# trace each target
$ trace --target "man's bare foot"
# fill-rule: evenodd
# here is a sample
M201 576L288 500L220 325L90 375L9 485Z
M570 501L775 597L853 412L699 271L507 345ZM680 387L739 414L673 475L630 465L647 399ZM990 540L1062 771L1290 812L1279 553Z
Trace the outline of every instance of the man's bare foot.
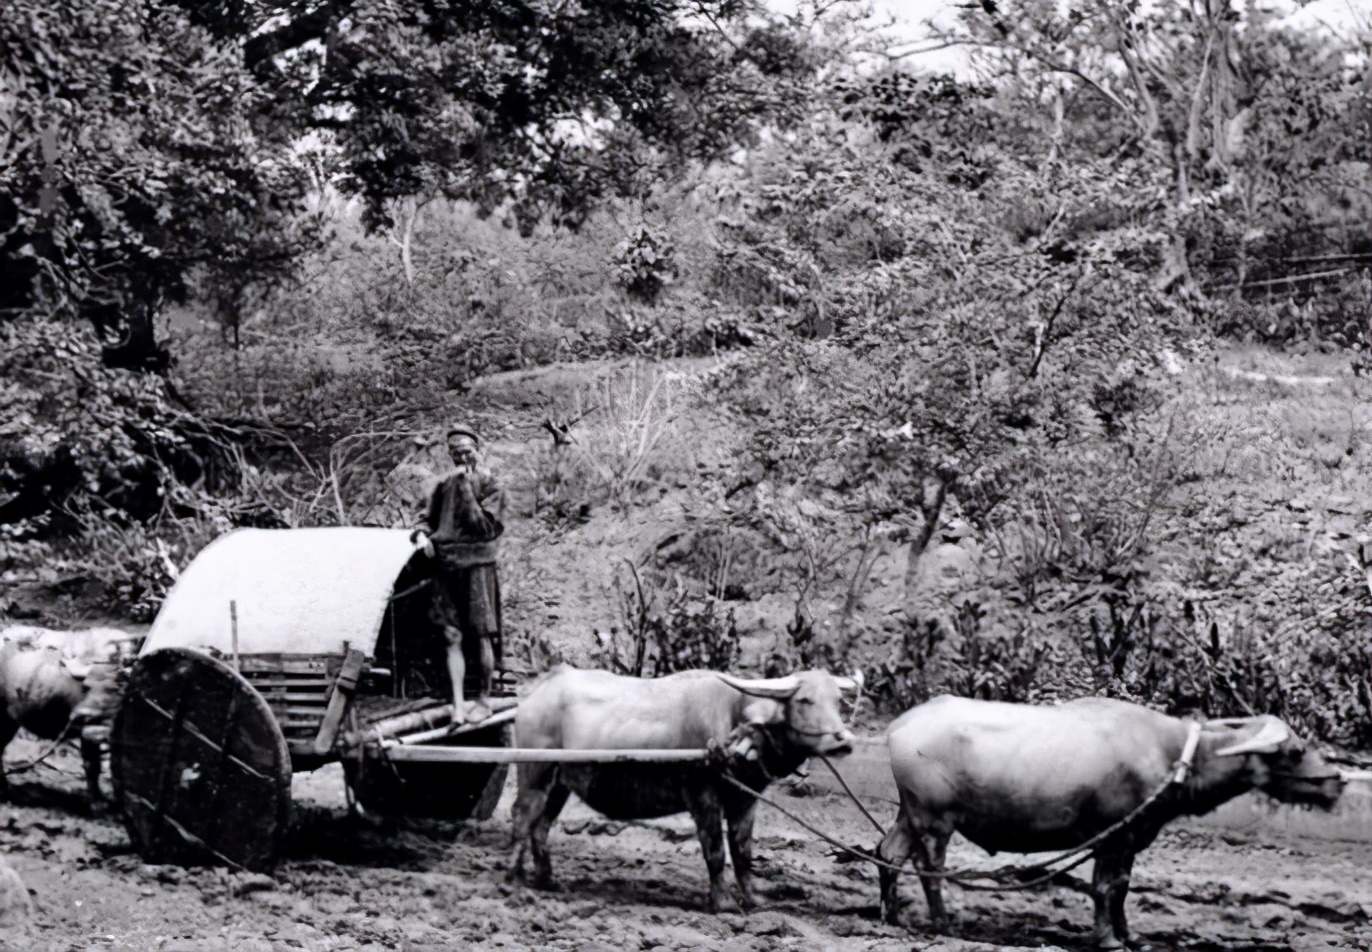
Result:
M492 716L492 711L482 698L475 701L470 702L468 712L468 721L474 723L484 721Z
M466 723L465 703L459 700L454 702L452 706L452 726L461 726Z

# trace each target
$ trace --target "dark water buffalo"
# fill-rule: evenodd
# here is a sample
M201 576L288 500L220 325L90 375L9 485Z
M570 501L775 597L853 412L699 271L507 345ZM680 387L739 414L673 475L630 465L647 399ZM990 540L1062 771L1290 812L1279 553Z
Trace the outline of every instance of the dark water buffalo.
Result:
M948 840L955 831L991 853L1057 851L1078 846L1131 813L1174 774L1187 742L1190 722L1122 701L1090 698L1047 708L942 696L908 711L888 728L888 745L901 803L898 820L879 846L880 858L899 867L914 853L923 870L941 870ZM1150 845L1164 825L1179 816L1203 814L1248 791L1260 790L1283 802L1330 808L1343 790L1338 773L1273 716L1206 721L1201 726L1189 772L1136 819L1095 846L1091 890L1095 903L1095 939L1101 948L1121 948L1129 939L1124 906L1135 854ZM889 923L898 921L895 871L880 870L882 914ZM932 920L946 921L939 878L921 879Z
M782 678L751 680L710 672L684 672L657 679L642 679L558 665L519 704L514 741L519 748L661 750L703 748L725 744L748 733L758 756L740 778L759 791L772 779L790 774L812 755L849 753L853 742L840 713L840 691L856 689L861 682L811 670ZM522 879L525 850L533 854L533 885L549 887L553 883L547 843L548 830L573 792L594 809L614 819L654 818L689 811L696 823L710 877L709 909L717 912L725 905L724 860L721 820L727 821L729 846L743 907L752 906L751 845L755 798L723 782L716 768L701 764L520 764L509 878Z
M29 626L17 626L0 630L0 756L21 727L43 739L54 740L66 736L80 740L88 790L93 804L100 802L100 729L86 730L111 718L121 698L119 667L135 655L142 636L107 627L65 632ZM8 782L0 769L0 801L8 797Z

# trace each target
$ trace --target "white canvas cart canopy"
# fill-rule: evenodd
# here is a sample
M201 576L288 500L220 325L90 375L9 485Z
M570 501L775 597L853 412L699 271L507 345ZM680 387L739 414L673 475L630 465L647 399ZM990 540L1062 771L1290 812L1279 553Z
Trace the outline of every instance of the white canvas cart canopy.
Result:
M218 538L197 555L168 594L143 645L142 654L166 647L213 649L228 655L233 651L232 603L236 606L238 654L345 654L345 646L373 655L387 606L400 574L417 551L405 529L338 527L294 529L240 529Z

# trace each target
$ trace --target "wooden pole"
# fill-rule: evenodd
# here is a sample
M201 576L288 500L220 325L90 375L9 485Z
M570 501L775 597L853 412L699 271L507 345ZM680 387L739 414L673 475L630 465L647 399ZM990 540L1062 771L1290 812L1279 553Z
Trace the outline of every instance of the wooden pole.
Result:
M517 708L511 707L492 715L484 720L469 722L457 727L449 725L395 738L395 742L404 745L422 744L447 737L470 733L489 727L496 726L514 720L517 714Z
M570 750L487 747L456 747L405 745L392 743L383 746L383 752L389 760L397 762L460 763L605 763L679 764L704 762L710 754L704 749L625 749L621 750L599 749Z
M241 672L241 666L239 654L238 623L238 619L236 607L236 600L231 600L230 605L231 627L231 642L233 663L235 670Z
M428 708L376 720L363 733L350 732L345 737L345 745L351 746L358 743L399 739L407 743L415 743L415 736L423 736L426 740L443 734L429 735L430 730L446 733L451 725L451 705L440 703ZM518 703L518 698L490 698L485 702L495 715L515 708ZM471 727L476 728L490 724L489 720L471 723ZM413 735L408 732L423 731L424 735Z

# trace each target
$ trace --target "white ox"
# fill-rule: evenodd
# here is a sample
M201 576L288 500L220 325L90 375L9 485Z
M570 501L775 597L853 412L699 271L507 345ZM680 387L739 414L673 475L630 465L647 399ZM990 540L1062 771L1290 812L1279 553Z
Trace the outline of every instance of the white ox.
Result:
M759 792L772 780L791 773L812 755L850 753L852 738L840 713L840 691L858 689L861 680L836 677L822 671L807 671L781 678L752 680L706 671L683 672L657 679L643 679L561 665L551 670L519 704L514 730L516 747L567 750L661 750L718 748L748 734L758 756L738 778ZM593 809L613 819L645 819L689 811L696 824L710 878L709 909L716 912L725 906L724 851L720 819L727 821L729 849L743 907L753 906L751 843L756 798L726 783L714 764L534 764L519 765L510 879L522 879L525 850L533 854L534 885L546 888L553 884L546 836L573 791Z
M904 713L888 730L888 746L901 804L898 819L879 847L880 859L899 867L914 853L923 872L942 870L948 839L956 832L991 853L1057 851L1075 848L1130 815L1173 775L1186 747L1190 722L1123 701L1092 698L1046 707L939 697ZM1164 825L1179 816L1203 814L1254 788L1285 802L1331 808L1343 789L1338 773L1273 716L1205 721L1201 726L1189 771L1139 816L1095 845L1091 890L1095 904L1095 940L1101 948L1121 948L1128 940L1125 904L1134 856L1151 844ZM880 869L882 914L889 923L899 922L895 871ZM939 926L947 922L939 878L924 875L922 882L931 917Z
M67 632L31 626L13 626L0 630L0 763L6 747L21 727L44 739L57 740L78 729L88 789L92 804L100 802L101 730L86 729L111 719L121 698L119 666L134 656L143 637L119 629L97 628ZM8 781L0 768L0 801L8 798Z

